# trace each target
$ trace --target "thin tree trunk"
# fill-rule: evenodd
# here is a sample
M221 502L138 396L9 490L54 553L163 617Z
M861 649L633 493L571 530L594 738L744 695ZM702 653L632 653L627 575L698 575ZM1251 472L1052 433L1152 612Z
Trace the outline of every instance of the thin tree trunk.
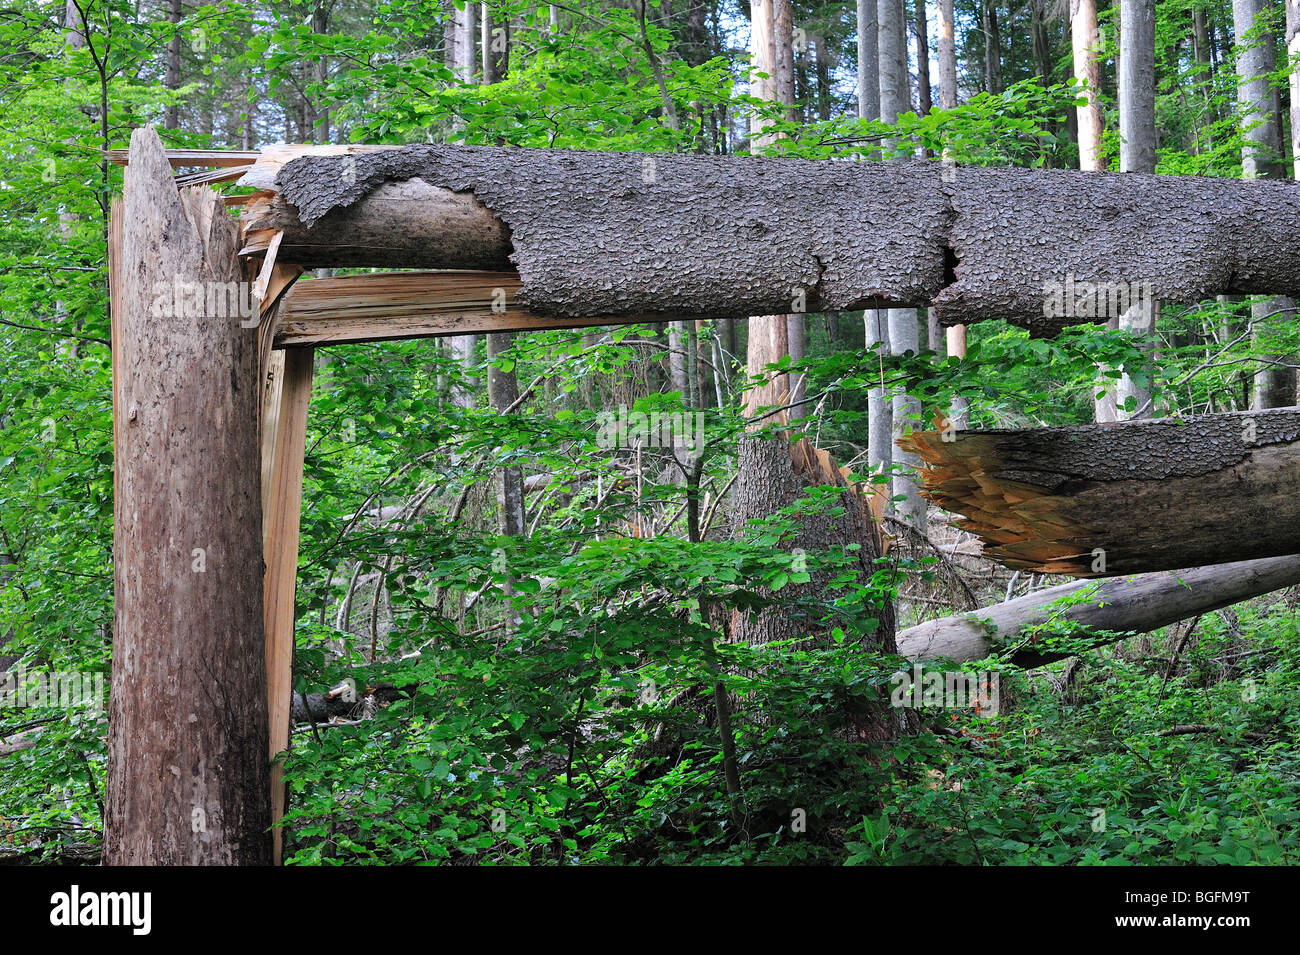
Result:
M174 92L181 87L181 45L182 37L179 26L183 18L182 0L168 0L168 23L176 29L168 43L164 79L164 87ZM179 104L168 104L165 111L164 128L170 130L179 129Z
M957 86L957 65L955 41L953 0L939 0L938 49L938 59L940 90L940 108L945 109L955 109L958 103Z
M1077 108L1080 162L1080 169L1093 171L1102 169L1100 147L1103 131L1102 115L1098 95L1101 82L1098 55L1098 41L1096 0L1070 0L1070 19L1074 74L1078 83L1087 85L1083 96L1085 103Z
M1003 92L1003 80L1001 58L1000 33L995 0L982 0L982 26L985 42L985 85L988 92L996 95Z
M1121 4L1121 50L1119 83L1121 152L1119 169L1123 173L1155 173L1156 159L1155 100L1155 0L1124 0ZM1129 374L1123 374L1116 387L1115 407L1118 418L1155 416L1149 386L1139 385ZM1147 335L1141 347L1146 353L1153 353L1155 346L1155 324L1158 311L1156 302L1146 301L1132 306L1119 316L1118 329ZM1128 409L1130 398L1134 408Z
M926 0L915 0L915 26L917 49L917 72L918 108L920 116L928 115L932 108L932 95L929 70L930 58L926 4Z
M1286 0L1286 48L1289 61L1292 65L1289 75L1289 97L1292 159L1294 170L1293 175L1295 179L1300 180L1300 0Z
M1233 14L1243 138L1242 156L1243 178L1248 180L1285 178L1279 126L1279 92L1272 84L1270 74L1276 69L1275 36L1262 27L1269 7L1264 0L1233 0ZM1253 406L1256 410L1291 406L1295 401L1295 374L1290 368L1266 366L1255 372ZM1252 301L1253 339L1257 349L1264 350L1269 336L1269 326L1291 319L1289 315L1266 319L1268 315L1294 308L1291 300L1284 298ZM1272 354L1274 361L1287 361L1287 355Z
M857 0L857 40L858 62L857 87L858 91L858 118L871 120L880 118L881 112L880 107L877 0Z

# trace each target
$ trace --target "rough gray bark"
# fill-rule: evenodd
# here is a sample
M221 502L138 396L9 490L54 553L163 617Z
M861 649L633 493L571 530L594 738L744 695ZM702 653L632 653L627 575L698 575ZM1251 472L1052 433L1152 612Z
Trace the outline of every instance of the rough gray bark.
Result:
M1300 408L1070 427L959 433L947 443L934 431L916 436L914 447L932 469L926 474L929 496L945 509L968 517L958 524L983 538L988 556L1013 567L1086 577L1138 573L1300 553Z
M160 299L159 290L181 282L217 287L243 279L237 257L238 229L213 191L201 187L178 194L158 135L147 127L133 132L122 213L123 235L113 290L115 470L115 620L105 808L104 860L108 865L271 864L266 668L264 654L257 330L242 327L239 314L174 315L173 299Z
M638 313L707 318L786 313L792 288L805 289L808 311L850 310L882 304L936 307L944 325L1004 317L1040 335L1094 319L1089 315L1044 315L1047 285L1071 277L1075 283L1150 282L1153 298L1192 304L1221 293L1300 294L1300 186L1176 176L1103 176L1067 170L960 168L947 184L938 162L846 163L785 159L659 155L654 183L643 182L641 154L437 146L416 146L344 157L302 156L281 169L282 214L295 205L307 238L327 235L345 245L349 264L426 268L471 267L463 234L447 248L414 249L405 234L412 218L415 230L436 237L436 215L415 202L373 208L368 194L387 183L419 178L427 191L470 192L509 228L510 241L484 250L482 268L510 252L524 282L519 302L539 313L580 317ZM372 229L386 220L389 237L402 247L392 255L382 244L361 254L348 238L351 220L364 219ZM308 266L340 264L324 242L314 256L289 259ZM948 273L948 254L956 256L955 283ZM809 202L808 196L835 196L835 202Z
M898 654L915 659L947 659L958 662L977 661L998 650L1011 650L1010 661L1028 669L1133 635L1150 632L1164 626L1300 583L1300 556L1292 555L1174 571L1167 571L1106 580L1067 583L972 612L930 621L897 633ZM1088 602L1048 608L1053 602L1077 595L1087 587ZM1074 623L1068 638L1053 637L1049 624ZM1051 640L1068 640L1069 649L1049 650Z

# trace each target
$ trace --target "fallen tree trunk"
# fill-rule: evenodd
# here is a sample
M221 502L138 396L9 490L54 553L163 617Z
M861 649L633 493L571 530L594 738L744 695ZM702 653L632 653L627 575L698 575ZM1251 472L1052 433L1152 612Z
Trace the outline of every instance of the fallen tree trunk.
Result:
M914 659L948 659L958 662L980 660L999 649L1009 649L1011 662L1023 667L1037 666L1153 629L1300 583L1300 554L1280 557L1105 580L1067 583L973 612L930 621L900 632L897 638L898 653ZM1078 598L1081 602L1049 606L1063 598Z
M920 432L898 442L924 459L925 494L946 510L966 516L957 525L978 535L985 543L985 555L1014 568L1083 577L1141 573L1300 553L1300 408L1056 428L955 433Z
M1300 187L1289 183L1130 174L1122 177L1069 170L962 168L947 182L938 163L877 163L448 146L402 147L274 147L240 182L267 190L246 205L245 236L254 252L282 232L280 256L299 265L494 270L513 260L524 282L518 302L541 315L576 317L657 314L673 317L732 317L806 311L933 305L945 325L1002 317L1042 335L1097 318L1098 297L1119 289L1153 299L1191 303L1227 293L1300 294Z

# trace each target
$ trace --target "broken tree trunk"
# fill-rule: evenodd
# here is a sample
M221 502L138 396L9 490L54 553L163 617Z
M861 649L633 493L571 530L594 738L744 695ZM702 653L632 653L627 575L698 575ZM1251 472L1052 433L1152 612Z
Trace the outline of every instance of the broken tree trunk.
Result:
M148 127L133 132L124 199L114 218L111 251L115 446L115 616L103 859L110 865L267 864L271 861L267 696L263 644L263 586L258 433L258 334L231 299L248 300L237 256L239 232L215 193L203 186L178 195L158 135Z
M245 207L246 248L255 251L283 231L280 255L306 267L358 267L500 269L513 260L523 281L518 303L540 314L567 317L655 314L676 320L785 313L793 294L804 298L808 312L883 306L935 306L944 325L1003 318L1043 335L1095 318L1098 299L1139 285L1150 298L1191 303L1222 293L1300 294L1300 188L1294 184L1132 174L1121 177L1068 170L962 168L947 176L938 162L875 163L446 146L413 146L389 149L330 147L297 156L283 146L242 182L270 189ZM1060 302L1064 287L1078 300Z
M979 660L1000 649L1009 651L1011 662L1028 669L1136 634L1149 632L1173 623L1300 583L1300 554L1170 572L1166 571L1096 582L1084 581L1064 584L969 613L929 621L898 633L898 653L914 659L947 659L959 662ZM1048 606L1063 598L1076 598L1083 602Z
M941 507L966 517L958 525L983 539L986 555L1013 568L1083 577L1140 573L1300 553L1300 409L1290 409L1058 428L949 433L925 432L899 441L924 459L926 494Z

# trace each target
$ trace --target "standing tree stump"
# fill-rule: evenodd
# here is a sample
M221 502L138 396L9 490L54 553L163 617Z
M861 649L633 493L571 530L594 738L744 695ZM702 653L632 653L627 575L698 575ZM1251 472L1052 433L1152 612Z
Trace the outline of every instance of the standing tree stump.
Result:
M256 328L242 328L249 293L238 262L239 232L215 193L203 186L178 194L162 145L153 129L139 129L132 136L124 200L116 211L112 260L115 468L115 621L105 814L104 861L111 865L270 864L271 856L267 698L263 640L263 569L258 426L258 349Z

